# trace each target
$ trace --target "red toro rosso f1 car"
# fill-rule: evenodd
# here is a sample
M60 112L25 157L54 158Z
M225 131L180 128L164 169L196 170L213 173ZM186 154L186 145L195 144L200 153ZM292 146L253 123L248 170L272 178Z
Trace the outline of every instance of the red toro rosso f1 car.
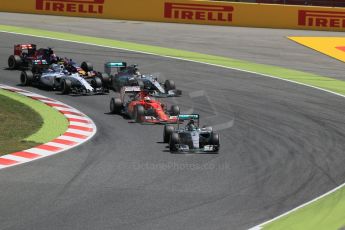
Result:
M180 112L179 106L175 105L171 106L170 110L168 110L166 105L157 100L151 99L149 92L141 90L139 86L126 86L121 89L120 97L116 97L111 99L110 105L110 109L111 113L116 114L121 114L126 116L138 123L159 124L176 123L178 122L178 115Z
M10 69L14 69L27 68L32 69L32 62L35 60L45 60L49 63L47 64L52 64L56 59L57 58L54 52L51 48L43 48L37 49L37 46L34 44L18 44L14 45L14 50L13 55L10 55L8 59L8 68Z

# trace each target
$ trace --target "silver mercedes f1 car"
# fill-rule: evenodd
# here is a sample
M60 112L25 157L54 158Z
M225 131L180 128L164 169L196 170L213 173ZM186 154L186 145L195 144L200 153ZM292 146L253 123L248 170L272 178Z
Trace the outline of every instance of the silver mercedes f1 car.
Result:
M104 64L104 72L111 77L111 88L117 92L120 92L121 88L125 86L139 86L144 89L150 92L151 96L158 97L174 97L182 95L182 91L177 89L176 88L174 81L170 80L166 80L165 82L160 82L157 75L156 77L154 74L141 74L138 69L136 65L132 65L128 66L126 62L108 62Z
M177 117L181 121L189 120L187 125L184 127L180 127L180 122L177 122L177 129L172 125L165 125L163 133L163 143L169 143L169 148L171 152L201 153L216 153L220 150L219 138L219 134L215 133L211 127L206 127L200 128L199 126L200 116L197 114L186 115L182 114Z

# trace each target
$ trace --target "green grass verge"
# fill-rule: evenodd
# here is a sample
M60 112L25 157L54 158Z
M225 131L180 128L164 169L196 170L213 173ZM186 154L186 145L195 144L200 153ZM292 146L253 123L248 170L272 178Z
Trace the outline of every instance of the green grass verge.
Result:
M2 94L2 90L0 90L0 120L2 121L0 124L0 155L6 154L30 148L36 146L38 143L30 141L24 141L24 138L38 131L43 124L43 119L39 114L29 107L22 103L12 99Z
M224 57L168 48L147 45L102 38L98 38L74 34L21 27L17 27L4 25L0 25L0 31L16 33L40 37L56 39L67 41L83 43L92 45L105 46L115 48L148 53L156 55L166 56L216 65L244 70L272 76L279 78L293 81L317 87L345 95L345 82L335 79L327 77L295 70L288 69L280 67L253 63L241 60ZM336 229L345 225L345 220L344 216L345 210L345 190L342 189L334 193L283 218L277 220L272 223L267 225L264 229Z
M0 117L1 121L0 126L0 155L2 155L30 148L39 144L48 142L64 133L67 129L68 125L67 119L60 113L56 110L44 104L43 103L15 93L0 89Z
M340 189L324 198L317 201L288 215L277 220L269 224L265 225L263 229L268 230L275 230L279 229L290 230L303 230L316 229L329 230L333 229L336 230L340 229L345 226L345 189Z

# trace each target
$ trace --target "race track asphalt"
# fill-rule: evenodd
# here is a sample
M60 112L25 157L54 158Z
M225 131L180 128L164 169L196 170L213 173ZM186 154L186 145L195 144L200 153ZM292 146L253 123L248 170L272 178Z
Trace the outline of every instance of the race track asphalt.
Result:
M0 171L0 229L12 230L79 229L196 229L200 230L219 229L246 229L275 216L333 188L345 180L345 156L343 152L345 148L345 99L324 92L278 80L232 70L141 54L29 37L0 33L0 62L3 67L0 71L0 83L17 86L20 72L5 70L8 56L12 51L13 43L33 42L42 47L47 46L53 47L60 56L70 57L77 61L89 60L93 62L95 69L101 70L105 60L119 59L138 64L143 72L158 72L166 78L173 79L184 93L182 97L166 102L179 104L184 111L193 110L201 114L202 122L220 127L221 149L220 154L189 155L169 153L162 142L162 126L150 126L131 124L120 116L107 114L111 95L78 97L61 95L57 93L31 88L35 92L60 100L84 112L94 120L99 130L94 138L85 144L70 151L24 165Z

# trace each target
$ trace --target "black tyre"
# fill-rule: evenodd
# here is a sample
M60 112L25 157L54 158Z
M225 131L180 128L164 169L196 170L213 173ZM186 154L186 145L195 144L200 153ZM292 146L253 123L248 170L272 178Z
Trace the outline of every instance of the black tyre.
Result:
M8 59L8 66L10 70L11 68L11 70L19 68L22 64L22 60L20 56L16 55L11 55Z
M30 70L34 73L38 73L38 68L34 66L30 66L32 67L28 69L32 69Z
M116 74L114 77L112 74L111 78L110 83L111 81L111 86L110 88L114 90L116 92L120 92L121 87L119 86L119 82L118 82Z
M145 113L145 110L143 106L141 105L137 105L135 106L134 115L134 120L139 123L141 123L143 121L143 117Z
M144 82L140 79L137 80L138 86L141 88L139 89L144 89L145 86Z
M180 114L180 110L179 106L175 105L172 105L170 110L170 114L173 116L176 116Z
M33 73L31 72L33 71L22 71L21 75L20 76L20 81L23 86L30 86L32 84L34 77Z
M89 62L82 62L81 67L84 71L88 72L93 71L93 65Z
M110 105L110 112L113 114L119 114L121 111L123 106L122 102L120 98L111 98Z
M68 79L64 79L61 83L61 90L62 94L69 94L71 90L72 84L72 82Z
M170 135L169 148L171 152L175 152L179 150L178 149L176 145L180 143L180 139L178 133L172 133L171 137Z
M170 139L170 137L174 130L174 126L170 125L166 125L164 126L163 137L163 141L164 143L168 143Z
M219 134L215 133L213 133L211 137L210 144L216 146L215 152L217 152L219 149L219 145L220 147L219 142Z
M100 77L102 81L103 87L108 88L111 86L111 80L110 76L106 73L102 73Z
M103 84L102 85L102 81L101 78L97 77L94 77L91 81L91 86L94 88L101 88Z
M166 80L164 84L165 88L166 91L173 90L177 89L176 88L175 83L173 80Z

